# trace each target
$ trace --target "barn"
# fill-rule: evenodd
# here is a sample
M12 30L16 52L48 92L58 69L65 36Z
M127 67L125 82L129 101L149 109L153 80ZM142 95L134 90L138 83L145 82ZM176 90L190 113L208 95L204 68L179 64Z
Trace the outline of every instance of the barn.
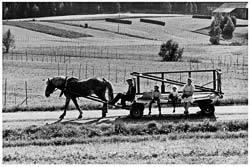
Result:
M235 16L240 19L243 19L248 20L248 2L233 2L229 3L225 3L223 4L218 8L213 11L213 15L217 13L223 13L221 14L229 13L231 15Z

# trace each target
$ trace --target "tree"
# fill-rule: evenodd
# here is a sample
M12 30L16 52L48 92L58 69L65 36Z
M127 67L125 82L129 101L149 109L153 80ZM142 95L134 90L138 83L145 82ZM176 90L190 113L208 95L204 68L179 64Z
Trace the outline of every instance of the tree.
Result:
M171 40L169 40L165 43L162 44L161 47L159 54L163 59L163 61L179 61L182 57L183 52L184 48L179 48L179 47L178 43L174 42L171 38Z
M115 12L118 13L121 11L121 6L119 2L118 2L116 3L115 4Z
M39 16L39 8L35 3L32 8L32 15L35 17Z
M5 7L3 13L4 11L4 18L7 19L8 19L8 15L9 9L8 7Z
M164 8L166 12L169 13L172 11L172 6L170 2L163 2L162 6L163 10Z
M187 2L185 6L186 10L185 8L186 12L187 13L193 13L193 4L191 2Z
M65 6L63 2L61 2L58 4L58 8L57 6L59 14L64 14L64 8Z
M9 53L9 49L12 47L14 47L15 40L14 39L14 35L12 34L11 33L9 28L8 31L3 34L3 45L5 48L5 53Z
M193 13L197 13L198 11L196 2L193 2Z

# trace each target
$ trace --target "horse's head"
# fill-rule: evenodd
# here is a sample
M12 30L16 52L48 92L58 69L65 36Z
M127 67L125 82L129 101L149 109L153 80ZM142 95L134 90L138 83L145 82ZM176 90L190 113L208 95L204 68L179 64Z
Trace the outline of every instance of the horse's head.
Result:
M47 97L51 96L49 95L54 92L56 88L56 87L53 83L51 79L48 78L47 83L46 81L47 86L45 92L45 96Z
M51 96L49 95L52 94L56 89L57 88L61 90L63 90L65 86L65 83L67 79L67 76L66 78L61 76L58 76L54 77L51 79L48 78L47 82L47 86L45 92L45 96L47 97Z

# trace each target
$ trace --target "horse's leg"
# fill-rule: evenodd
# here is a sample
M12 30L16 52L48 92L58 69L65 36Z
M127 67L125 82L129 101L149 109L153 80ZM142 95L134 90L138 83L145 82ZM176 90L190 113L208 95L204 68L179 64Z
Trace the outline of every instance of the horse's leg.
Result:
M70 98L68 97L66 97L65 108L63 114L58 118L63 119L66 114L66 110L69 104L70 100Z
M79 119L83 118L82 117L82 112L77 102L76 98L72 98L72 100L78 110L80 114L78 118Z
M98 92L94 93L102 100L106 102L106 103L103 103L102 113L102 117L106 117L106 113L108 112L108 107L107 109L108 105L107 104L107 99L105 97L105 91L101 92L102 93Z

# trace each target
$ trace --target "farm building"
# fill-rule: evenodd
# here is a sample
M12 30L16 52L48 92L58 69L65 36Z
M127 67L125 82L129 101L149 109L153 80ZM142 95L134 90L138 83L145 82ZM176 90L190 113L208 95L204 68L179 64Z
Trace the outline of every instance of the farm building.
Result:
M213 11L213 14L218 13L223 13L221 14L229 13L231 15L237 16L235 17L242 19L246 19L247 21L248 17L248 2L235 2L233 3L225 3L223 4L218 8Z

